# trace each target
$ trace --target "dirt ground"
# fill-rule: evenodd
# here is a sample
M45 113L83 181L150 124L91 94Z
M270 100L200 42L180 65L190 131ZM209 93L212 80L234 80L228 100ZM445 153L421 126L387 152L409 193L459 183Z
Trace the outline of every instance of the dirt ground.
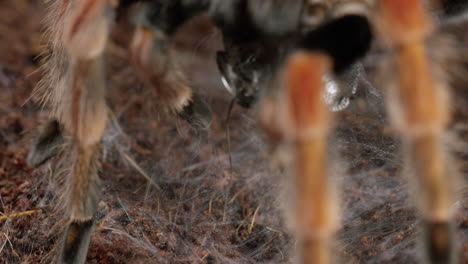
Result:
M177 58L182 64L195 90L203 95L213 110L213 123L209 131L197 132L175 117L161 115L151 108L151 94L138 80L127 60L128 50L123 46L129 34L116 33L108 50L108 101L116 122L110 124L104 140L104 155L101 192L96 229L91 242L87 263L293 263L294 245L288 198L288 175L275 166L272 150L258 126L254 112L235 107L230 123L232 170L229 165L229 154L226 138L226 114L230 98L222 86L215 64L215 51L220 48L219 34L202 18L188 26L174 41L179 51ZM44 3L36 0L0 0L0 263L51 263L56 253L66 219L57 205L60 189L53 172L54 160L36 169L26 166L25 156L38 126L47 120L47 113L28 97L41 77L37 57L42 51L41 21L45 12ZM341 224L333 254L342 263L422 263L419 222L406 179L400 144L389 127L383 109L383 98L378 90L366 90L371 85L363 82L361 91L346 109L336 115L337 128L330 138L330 154L340 169L335 181L340 184ZM449 149L454 155L461 180L457 190L459 199L455 205L458 210L456 225L461 263L468 263L468 105L468 89L458 89L455 119L448 134Z

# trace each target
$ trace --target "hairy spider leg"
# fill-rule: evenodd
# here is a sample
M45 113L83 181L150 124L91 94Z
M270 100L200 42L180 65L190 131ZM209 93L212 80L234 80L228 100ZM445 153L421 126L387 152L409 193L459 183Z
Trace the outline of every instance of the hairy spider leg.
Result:
M209 5L209 1L186 1L176 0L174 1L153 1L146 6L140 15L130 48L132 65L135 67L140 78L156 91L157 98L152 98L158 107L163 111L176 114L197 129L207 129L211 123L211 111L198 94L193 93L188 81L185 77L175 60L170 58L174 52L169 44L169 39L181 25L194 16L208 9Z
M328 109L321 96L324 90L323 76L331 69L332 62L328 56L315 52L298 52L290 56L286 65L286 86L285 97L287 101L285 105L290 117L291 138L293 142L295 199L296 227L296 238L298 239L301 263L314 264L330 263L329 249L337 225L337 216L332 208L336 207L332 198L330 182L327 176L327 163L326 154L328 129L330 124Z
M66 182L67 189L63 194L69 216L69 222L65 230L65 235L58 262L76 264L85 262L91 235L94 229L94 214L97 208L99 188L99 177L101 149L100 142L106 126L108 110L105 100L105 92L106 82L103 55L114 18L114 13L117 3L111 0L85 0L83 1L71 1L68 6L64 18L64 29L60 37L68 62L66 75L62 76L66 90L58 117L59 121L63 124L65 133L70 136L67 160L70 164Z
M162 111L174 113L186 121L196 129L207 129L211 122L211 111L198 94L193 94L188 82L174 61L170 59L172 51L169 47L168 39L180 25L195 15L208 8L209 1L153 1L141 14L131 47L132 55L132 61L140 78L156 91L156 97L152 98ZM63 33L65 26L64 25L74 1L68 0L64 1L51 1L48 20L49 34L52 53L48 56L44 67L46 74L34 92L41 100L43 105L51 106L52 118L39 131L38 135L33 142L27 158L28 164L33 167L38 167L57 154L63 143L63 128L59 120L64 108L63 104L68 104L64 98L67 92L64 81L69 81L66 76L70 70L71 63L64 51ZM122 10L137 2L137 0L120 1L117 12ZM84 38L93 38L95 37L83 35Z
M327 157L327 138L331 120L328 110L322 96L324 89L324 77L332 73L339 73L347 69L368 52L372 38L369 21L364 14L350 12L335 19L306 34L299 44L299 50L289 57L285 66L285 91L279 94L279 101L276 115L285 117L277 124L270 124L274 127L281 129L280 134L293 143L295 195L296 238L298 239L301 263L312 263L319 264L331 262L331 257L329 253L334 234L338 226L338 208L333 192L332 182L327 175L328 162ZM264 107L268 113L271 109L271 100L266 100Z
M449 118L449 108L447 102L447 90L443 80L436 79L433 74L424 41L431 31L431 22L425 11L423 0L382 0L378 2L377 24L380 36L388 42L393 50L393 59L397 70L398 86L396 91L390 91L390 100L398 104L398 111L390 111L393 122L402 136L407 146L409 155L409 163L414 166L419 199L425 232L425 245L426 255L430 263L456 263L454 225L454 199L449 172L444 158L448 155L442 146L442 134L446 128Z

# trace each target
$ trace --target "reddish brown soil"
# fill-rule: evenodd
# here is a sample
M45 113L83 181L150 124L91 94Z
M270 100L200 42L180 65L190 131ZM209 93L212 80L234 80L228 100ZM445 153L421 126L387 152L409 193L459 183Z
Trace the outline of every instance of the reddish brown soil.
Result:
M116 34L109 50L109 103L122 130L110 125L104 141L106 158L103 163L101 200L97 215L97 226L91 242L87 263L293 263L294 247L289 221L287 175L271 164L272 152L256 125L255 114L236 107L230 124L233 166L230 171L225 132L225 118L230 96L223 91L214 62L214 52L220 47L219 34L202 19L179 35L176 43L180 52L178 57L196 90L204 96L214 111L214 121L209 131L197 132L176 118L160 115L151 108L151 95L136 78L127 61L128 52L121 44L127 41L128 35L123 32ZM44 5L37 0L2 0L0 4L0 214L7 215L41 209L42 212L0 220L0 263L50 263L56 254L65 219L57 205L60 189L51 170L54 160L36 169L29 168L25 163L25 156L36 129L48 116L32 101L27 101L35 85L41 77L35 57L41 52L41 21L44 15ZM331 138L331 156L340 155L341 172L336 178L341 185L342 227L339 231L334 255L344 263L420 263L422 257L418 237L420 224L409 198L400 152L400 143L394 139L382 114L382 97L363 92L337 119L338 128ZM464 179L468 176L468 131L466 127L468 114L467 101L458 109L456 124L453 129L458 138L454 152ZM468 191L463 181L459 186L460 196L456 226L460 244L461 263L468 263ZM161 189L153 187L128 161L124 155L130 155ZM468 90L457 90L463 98L468 98Z

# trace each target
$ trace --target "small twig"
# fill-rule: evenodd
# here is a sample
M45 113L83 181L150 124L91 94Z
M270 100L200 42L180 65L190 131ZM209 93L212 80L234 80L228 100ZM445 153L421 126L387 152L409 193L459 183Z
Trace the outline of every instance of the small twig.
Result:
M16 257L20 258L20 257L17 252L16 252L10 239L9 238L8 233L5 233L4 235L6 239L6 240L10 246L12 251Z
M211 217L212 211L212 205L214 197L214 195L213 195L210 200L209 202L208 211L208 216Z
M233 203L239 194L246 190L245 186L244 188L241 189L235 193L229 201L228 203L230 204ZM255 174L254 177L249 178L245 184L245 185L250 186L251 182L252 181L254 180L257 175L258 177L258 174Z
M8 242L6 239L5 241L1 247L0 248L0 254L3 250L3 249L7 243Z
M128 236L128 234L121 230L109 227L104 227L103 230L108 230L114 233L115 234L121 235Z
M156 214L159 215L160 213L160 197L158 197L157 201L157 205Z
M42 261L46 260L50 260L48 258L52 253L53 255L53 251L51 251L49 252L41 258L40 264L41 263L45 263Z
M38 210L33 210L17 213L12 214L8 215L5 215L0 217L0 221L2 220L6 220L10 218L20 217L23 216L35 214L41 213L44 211L41 209L36 209Z
M227 198L229 197L226 197L225 199L223 211L223 215L222 222L224 223L226 220L226 214L227 212L228 202Z
M232 99L229 106L227 115L226 120L226 132L227 144L229 156L230 175L231 174L232 176L233 168L232 158L231 151L230 132L230 129L229 125L233 108L236 101L235 97L234 99Z
M207 252L202 256L201 261L202 261L207 257L209 256L210 252Z
M239 233L240 228L244 225L244 222L241 222L236 229L236 232L234 233Z
M133 221L129 214L128 213L119 196L117 196L117 199L123 210L128 218L129 219L132 221Z
M162 190L151 178L129 155L125 152L121 152L124 157L130 164L135 169L144 177L157 189L160 191Z
M267 226L266 229L279 234L280 235L282 235L282 232L280 231Z
M112 109L108 108L108 111L110 118L111 121L113 126L117 129L118 132L124 134L124 133L121 127L118 122L117 116Z
M155 187L158 191L161 191L161 189L151 178L137 163L131 156L124 151L120 151L123 156L132 167L138 171L141 175L147 179L149 183ZM117 117L114 113L114 112L109 109L111 120L114 126L119 132L123 134L123 130L122 129L117 121Z
M252 232L254 225L256 217L257 214L260 208L260 206L258 206L254 212L252 218L252 220L249 226L248 231L249 235Z

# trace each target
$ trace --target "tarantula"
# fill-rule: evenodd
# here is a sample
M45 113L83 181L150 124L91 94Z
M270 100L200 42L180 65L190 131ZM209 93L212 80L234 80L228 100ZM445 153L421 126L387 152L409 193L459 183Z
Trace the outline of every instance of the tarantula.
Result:
M225 86L234 96L236 102L243 107L259 106L264 126L277 137L293 142L295 166L297 236L302 263L329 263L330 243L337 225L327 174L327 162L324 157L330 118L323 97L325 82L338 85L342 94L336 98L338 110L354 91L354 83L360 72L359 60L371 49L374 40L385 43L391 52L391 59L385 72L397 77L393 80L388 77L390 105L393 122L406 140L421 188L422 212L425 223L428 260L433 263L455 262L452 199L439 140L449 117L447 109L447 94L444 90L445 80L431 67L424 42L431 32L430 20L420 0L151 0L136 18L137 23L131 46L131 62L144 82L157 91L156 104L161 111L175 114L199 129L208 129L211 119L210 110L199 96L193 93L176 63L171 60L168 39L185 21L202 12L208 12L214 23L222 32L225 50L217 53L217 61ZM28 162L33 166L38 166L54 155L66 144L68 153L63 157L69 162L68 189L64 194L69 222L65 232L59 263L84 263L94 223L94 214L97 208L101 148L100 143L107 121L108 112L104 97L106 91L103 55L116 12L138 1L95 0L52 1L48 21L51 53L45 66L47 74L37 91L43 103L51 107L51 120L41 132L28 156Z

